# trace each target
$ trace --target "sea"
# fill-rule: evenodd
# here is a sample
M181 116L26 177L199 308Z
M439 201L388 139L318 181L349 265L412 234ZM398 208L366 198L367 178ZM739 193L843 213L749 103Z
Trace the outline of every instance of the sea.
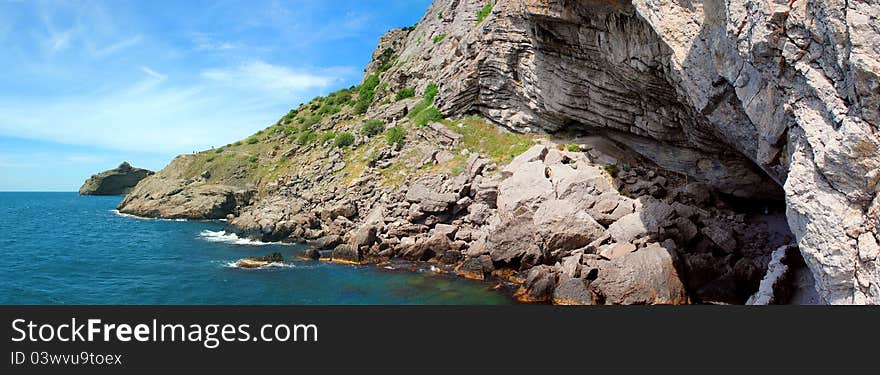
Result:
M0 199L0 304L29 305L439 305L481 305L513 303L509 296L495 290L492 283L467 280L434 272L428 263L403 272L395 266L355 266L300 260L295 257L306 245L296 244L264 243L241 238L223 231L224 222L144 219L120 214L115 208L123 197L81 196L75 193L2 192ZM236 260L246 257L266 255L279 251L287 261L258 269L244 269L236 266Z

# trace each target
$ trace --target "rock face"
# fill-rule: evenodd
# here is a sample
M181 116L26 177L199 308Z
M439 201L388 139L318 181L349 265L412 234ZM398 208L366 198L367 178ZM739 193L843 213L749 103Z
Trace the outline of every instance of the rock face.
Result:
M132 167L128 162L124 162L116 168L91 176L83 185L79 191L79 195L122 195L126 194L142 180L156 173L149 170Z
M598 133L627 146L666 169L686 174L724 193L747 198L782 197L786 199L789 224L826 303L880 303L880 274L875 249L880 201L877 197L880 161L877 130L880 118L880 6L877 2L832 0L810 1L627 1L499 0L488 17L478 24L475 18L484 1L437 0L422 21L405 38L401 59L419 59L417 63L400 65L385 73L393 83L399 77L425 82L441 82L439 107L446 115L476 110L499 124L512 129ZM446 37L437 45L415 41L444 33Z

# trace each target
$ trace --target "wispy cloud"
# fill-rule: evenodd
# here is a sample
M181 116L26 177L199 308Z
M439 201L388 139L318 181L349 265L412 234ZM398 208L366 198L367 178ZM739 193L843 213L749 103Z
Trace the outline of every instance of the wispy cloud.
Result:
M202 77L225 85L242 89L286 94L302 92L312 89L323 89L339 81L340 77L326 74L294 70L281 66L272 65L262 61L256 60L244 63L232 68L222 69L211 69L201 72Z
M140 68L143 72L152 77L161 80L163 80L167 78L167 76L163 74L157 72L149 67L145 66L141 66Z
M136 35L105 46L96 48L92 52L93 57L101 58L106 57L138 44L142 41L143 37L140 35Z

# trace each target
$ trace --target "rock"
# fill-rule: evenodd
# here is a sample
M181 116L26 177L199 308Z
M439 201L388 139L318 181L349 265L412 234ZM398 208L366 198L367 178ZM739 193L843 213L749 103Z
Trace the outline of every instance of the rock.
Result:
M353 233L351 237L350 244L354 246L361 247L368 247L374 244L377 240L377 235L378 229L377 225L373 224L366 224Z
M729 226L727 226L717 220L712 220L700 231L710 239L722 250L726 253L731 253L737 249L737 242L732 231Z
M327 235L319 238L311 242L310 245L312 248L320 250L325 249L332 249L341 244L342 240L341 236L337 235Z
M518 217L504 223L490 232L486 244L492 261L521 269L526 269L543 261L544 255L536 239L535 229L529 217Z
M487 273L488 273L483 267L482 263L479 258L466 258L459 266L455 268L454 272L460 276L470 279L477 280L484 280Z
M549 199L554 197L553 187L545 175L545 168L543 163L537 161L521 163L518 168L514 170L512 176L502 182L500 186L497 200L499 213L503 216L510 217L516 212L528 211L533 212L537 209L540 204Z
M622 304L626 305L639 304L685 304L689 302L686 290L679 277L673 263L672 255L657 243L648 247L621 257L605 262L599 270L596 280L591 283L591 288L605 304Z
M250 257L242 259L236 262L237 266L240 268L258 268L268 266L275 263L283 263L284 260L281 254L277 252L273 253L273 254L264 256L256 257Z
M515 158L507 165L502 168L503 173L514 174L524 166L525 164L536 163L543 165L543 161L548 151L546 146L539 144L533 146Z
M559 276L555 271L553 267L542 265L531 268L528 273L527 277L521 288L516 292L516 296L519 301L532 303L537 302L546 302L552 300L557 281Z
M603 258L611 260L623 257L635 251L636 251L636 246L630 243L616 243L609 245L605 248L599 253Z
M559 253L564 254L572 250L583 247L601 236L604 232L604 228L598 223L584 210L578 207L579 205L568 200L554 200L545 201L534 214L533 223L535 230L543 238L544 248L555 258Z
M589 289L589 281L583 278L577 278L561 275L558 279L558 283L553 291L552 302L556 305L593 305L593 300L592 294Z
M608 227L607 231L614 240L615 242L624 243L629 243L636 239L648 233L648 230L645 224L642 220L640 211L625 216Z
M345 244L341 244L333 249L331 257L333 263L354 264L363 264L363 259L361 251L356 247L351 245Z
M427 213L438 213L446 211L458 200L458 195L451 193L442 193L442 186L443 181L441 176L432 175L419 180L408 189L406 196L406 200L418 204L421 211Z

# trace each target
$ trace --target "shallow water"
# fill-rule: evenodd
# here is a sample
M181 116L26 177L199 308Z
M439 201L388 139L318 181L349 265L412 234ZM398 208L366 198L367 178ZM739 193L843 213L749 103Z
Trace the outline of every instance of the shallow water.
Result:
M0 193L0 270L0 304L306 304L311 305L364 304L510 304L508 297L490 289L491 284L435 275L431 273L388 272L374 266L352 266L294 260L294 255L302 249L301 245L264 244L222 233L223 223L137 219L113 211L121 197L81 197L74 193ZM252 270L235 268L233 262L243 257L268 254L279 251L288 261L282 265Z

